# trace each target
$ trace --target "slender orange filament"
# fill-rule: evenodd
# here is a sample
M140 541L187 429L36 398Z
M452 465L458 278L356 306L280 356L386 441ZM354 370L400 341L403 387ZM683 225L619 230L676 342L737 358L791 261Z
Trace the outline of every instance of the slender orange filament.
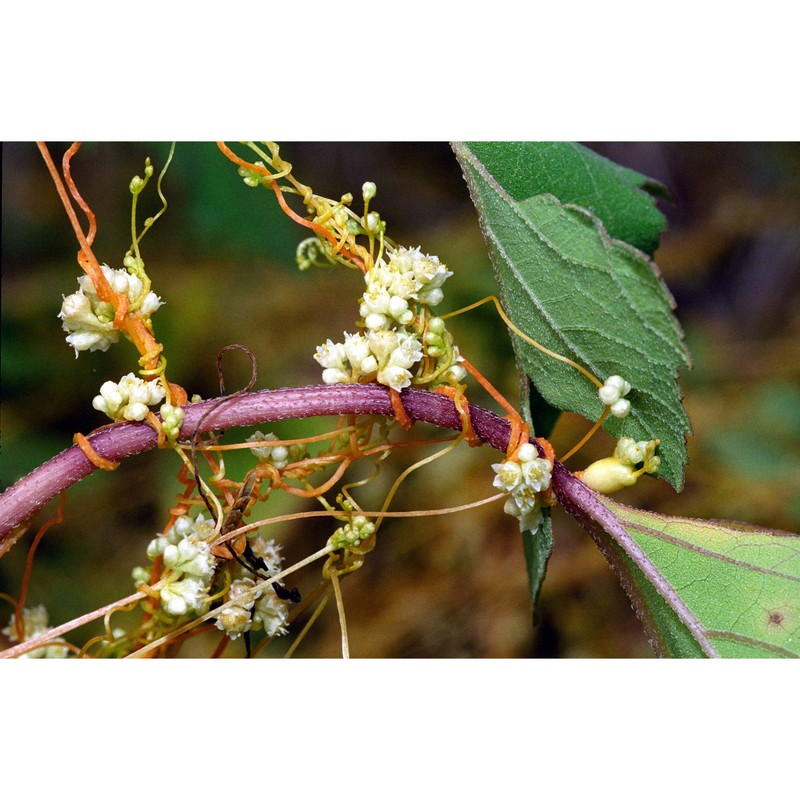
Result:
M507 452L507 457L512 457L521 444L530 440L530 429L518 413L505 398L467 359L462 356L461 362L465 368L507 413L511 426L511 430Z
M398 423L405 429L409 429L413 426L413 422L408 415L404 407L400 394L397 390L390 388L389 391L391 402L393 412Z
M105 458L95 451L88 439L82 433L75 433L73 437L73 442L79 447L90 462L97 468L107 471L115 471L119 466L120 462L115 462Z
M280 187L272 174L263 166L249 162L238 156L223 142L217 142L217 146L228 159L246 169L258 172L269 178L279 204L284 213L297 223L313 230L327 239L333 246L338 248L340 244L331 232L314 221L305 219L294 212L287 204ZM349 258L362 272L366 274L366 266L361 258L343 247L340 251Z

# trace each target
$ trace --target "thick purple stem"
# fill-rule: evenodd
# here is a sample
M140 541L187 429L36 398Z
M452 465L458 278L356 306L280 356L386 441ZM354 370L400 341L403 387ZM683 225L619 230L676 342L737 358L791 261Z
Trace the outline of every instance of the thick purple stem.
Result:
M253 392L225 399L217 398L186 406L181 435L188 439L197 429L199 433L292 418L354 414L394 416L388 388L377 384L362 385L312 386ZM702 626L614 515L584 483L574 477L559 461L554 466L552 488L559 502L594 536L593 526L598 525L613 537L646 576L691 632L707 655L717 655ZM56 495L98 469L77 446L73 446L31 472L0 495L0 546L10 532ZM117 461L154 448L157 443L156 431L146 423L129 422L105 426L87 437L95 451L108 460ZM456 430L461 430L462 423L451 398L428 391L406 390L401 396L409 418ZM510 428L508 421L482 408L470 405L473 429L481 440L503 453L508 447Z
M388 389L378 384L360 385L313 386L255 392L232 397L224 402L219 398L185 406L185 417L181 432L182 437L191 437L200 422L199 433L292 418L353 414L393 415ZM0 545L10 532L60 492L92 473L97 469L77 446L72 446L25 476L0 495ZM107 426L86 437L96 452L110 461L118 461L154 448L157 443L156 433L148 423L128 422ZM427 391L407 390L402 393L403 403L410 418L460 431L461 422L452 400L444 396ZM482 440L501 451L507 449L510 427L507 421L485 410L470 405L474 430ZM217 403L217 409L203 417Z

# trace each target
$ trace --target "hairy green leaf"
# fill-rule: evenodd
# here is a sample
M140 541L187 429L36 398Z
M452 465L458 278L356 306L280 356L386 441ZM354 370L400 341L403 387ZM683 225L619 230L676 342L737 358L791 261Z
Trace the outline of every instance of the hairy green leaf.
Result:
M546 509L543 513L542 522L535 531L522 530L523 547L526 563L531 600L531 609L532 621L534 625L538 622L538 616L537 607L539 594L553 546L553 537L550 510Z
M676 380L678 366L689 366L689 357L673 312L673 301L655 266L641 251L609 236L599 219L584 209L564 204L548 193L516 200L466 145L455 145L490 251L506 309L514 324L543 346L584 366L601 380L618 373L631 383L631 414L622 421L611 416L603 425L614 437L629 436L637 440L659 439L662 464L659 474L678 489L683 487L683 467L687 459L685 438L691 429ZM550 405L597 420L605 408L597 395L597 387L580 372L512 336L519 361L540 394Z
M659 244L660 235L666 226L666 221L655 205L654 197L670 197L662 184L635 171L614 163L580 144L569 142L469 142L469 149L513 199L519 201L539 194L552 194L562 202L579 205L597 216L612 237L629 243L651 256Z
M554 465L553 489L560 504L585 527L608 559L623 584L658 654L675 656L772 657L800 657L800 535L733 522L672 517L628 507L594 491L558 463Z
M617 519L694 616L716 652L723 657L800 657L800 535L729 522L670 517L628 507L604 497L602 502ZM649 632L660 640L662 653L675 656L700 655L690 633L640 570L625 556L629 582L623 582Z

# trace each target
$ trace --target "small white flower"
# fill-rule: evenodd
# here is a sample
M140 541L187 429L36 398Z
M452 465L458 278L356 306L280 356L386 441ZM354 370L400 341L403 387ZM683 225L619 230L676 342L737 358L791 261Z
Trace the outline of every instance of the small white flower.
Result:
M395 365L389 365L377 372L377 381L382 384L390 387L397 391L410 386L411 380L411 374L409 370Z
M417 296L418 301L427 305L432 306L438 305L442 300L444 295L442 289L436 287L432 288L426 288L418 293Z
M222 610L216 618L215 625L218 629L226 633L229 638L233 640L238 639L241 634L250 630L252 626L252 620L250 611L238 605L233 605Z
M377 190L376 184L370 181L366 181L362 186L362 196L365 201L370 200L375 197Z
M142 303L140 310L144 315L151 315L163 305L163 301L155 293L151 291L146 296Z
M405 325L411 322L414 317L413 311L409 309L408 301L402 297L396 296L392 296L389 302L389 306L388 311L391 316L397 320L400 324Z
M422 344L414 337L407 334L399 334L397 345L390 355L389 360L389 365L401 367L408 370L422 358Z
M241 578L233 581L224 602L236 601L234 605L229 606L221 611L217 617L215 624L218 629L223 631L233 640L237 639L241 634L250 630L252 626L252 618L251 611L256 600L256 594L253 590L256 583L250 578Z
M370 355L362 361L359 369L362 374L368 375L378 370L378 363L376 358L372 355Z
M386 315L377 313L369 313L364 318L365 327L370 331L375 331L382 330L388 327L389 323L389 319Z
M186 576L178 580L170 582L161 588L160 596L164 609L173 616L182 616L190 610L202 611L208 602L208 593L206 584L196 577Z
M521 530L536 530L541 521L542 493L550 488L552 465L550 461L539 457L537 448L529 441L519 447L515 455L518 460L510 459L492 466L496 473L493 486L509 493L504 508L505 512L518 518Z
M62 329L69 334L66 338L68 344L74 348L77 357L80 351L107 351L110 346L119 340L119 331L114 329L112 319L101 319L96 315L97 308L93 308L91 300L82 290L63 298L62 307L58 316L62 321Z
M516 456L521 462L528 462L538 458L538 450L531 442L525 442L517 449Z
M522 514L527 514L532 512L541 503L540 496L540 492L524 481L519 486L512 491L511 496L514 502Z
M366 317L370 314L388 314L391 297L386 287L376 283L370 282L365 293L362 298L360 309L361 316Z
M174 571L202 579L210 579L214 572L215 560L210 551L210 546L205 542L185 538L180 540L177 544L168 544L163 553L163 561L165 565Z
M523 462L521 466L522 474L524 482L536 492L542 492L549 488L551 481L551 475L552 465L549 460L540 458L535 458L528 461Z
M491 465L496 474L492 485L504 492L511 492L519 485L522 480L522 470L519 463L512 461L505 461L501 463Z
M506 501L504 508L505 513L516 517L521 531L536 531L542 521L543 517L540 500L524 511L518 506L513 497L509 497Z
M314 357L323 368L330 369L345 370L345 365L346 355L344 347L341 343L333 343L329 338L326 343L317 347Z
M259 536L250 540L251 548L255 556L263 560L266 566L266 573L270 576L278 575L282 568L283 557L279 554L283 546L273 540L266 540Z
M367 338L370 350L377 360L379 365L383 366L388 362L391 355L398 345L399 341L397 332L392 330L375 330L368 333Z
M356 370L363 371L362 367L362 363L371 356L369 344L366 338L361 334L351 334L345 333L345 341L343 345L343 349L345 356L350 363Z
M93 401L94 408L108 414L109 416L113 416L124 403L124 397L118 385L112 381L105 381L100 388L100 395L95 397Z
M277 596L270 585L255 603L253 615L253 621L262 625L267 636L271 637L287 633L286 625L288 621L289 609L288 604Z

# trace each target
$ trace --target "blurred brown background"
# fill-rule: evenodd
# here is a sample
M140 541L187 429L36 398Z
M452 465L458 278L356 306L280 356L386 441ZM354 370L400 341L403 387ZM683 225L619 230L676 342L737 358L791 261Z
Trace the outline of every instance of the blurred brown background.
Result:
M659 203L670 224L655 257L675 298L695 366L680 378L694 428L685 491L678 496L664 483L647 478L617 499L665 513L735 519L797 531L800 524L800 145L780 143L588 143L601 154L664 182L675 201ZM364 657L649 657L653 655L621 589L589 538L562 513L554 515L555 550L542 591L539 627L531 628L524 562L516 524L497 505L425 521L387 521L363 569L343 583L352 655ZM259 363L258 389L318 382L319 369L311 356L317 344L353 328L360 285L357 274L343 271L297 272L293 252L304 233L281 214L270 192L245 188L234 168L210 143L182 143L163 185L170 207L143 241L142 250L155 291L167 302L154 318L157 335L165 342L170 378L205 397L217 394L215 359L218 348L237 341L253 350ZM77 290L76 245L59 199L34 144L3 145L2 323L0 481L2 489L71 443L72 434L104 424L90 404L101 383L135 369L134 350L126 344L75 359L57 320L62 295ZM365 179L379 186L373 206L387 220L392 239L436 254L454 271L441 310L451 311L494 292L492 273L465 184L449 147L442 143L304 143L281 147L299 178L330 197L359 192ZM131 592L130 568L146 561L143 548L162 526L177 489L175 457L151 452L126 462L115 473L92 476L69 491L66 522L48 532L37 555L28 605L44 602L54 625ZM141 173L146 154L160 171L168 144L85 144L73 163L75 182L98 216L97 256L116 268L130 244L130 177ZM490 494L493 452L460 448L444 460L414 473L395 498L393 510L455 506ZM464 351L509 398L516 398L517 382L508 336L492 309L484 307L450 323ZM269 528L291 562L322 546L332 529L329 523ZM339 624L331 607L298 649L298 658L339 655ZM366 507L379 502L398 473L421 455L409 451L391 459L380 478L358 496ZM0 562L0 591L17 595L30 534ZM586 431L586 421L564 416L552 436L558 452ZM327 419L272 426L282 436L319 432L331 426ZM247 382L248 364L233 357L226 364L226 382L233 389ZM570 466L609 454L612 443L600 434ZM215 642L199 637L184 648L187 656L209 655ZM142 198L140 219L159 208L153 185ZM248 467L245 458L228 459L229 474L239 476ZM273 498L264 514L302 506ZM297 580L302 592L316 583L310 572ZM77 644L97 631L88 628L72 638ZM476 390L471 398L495 408ZM0 609L0 628L11 610ZM66 147L51 146L57 159Z

